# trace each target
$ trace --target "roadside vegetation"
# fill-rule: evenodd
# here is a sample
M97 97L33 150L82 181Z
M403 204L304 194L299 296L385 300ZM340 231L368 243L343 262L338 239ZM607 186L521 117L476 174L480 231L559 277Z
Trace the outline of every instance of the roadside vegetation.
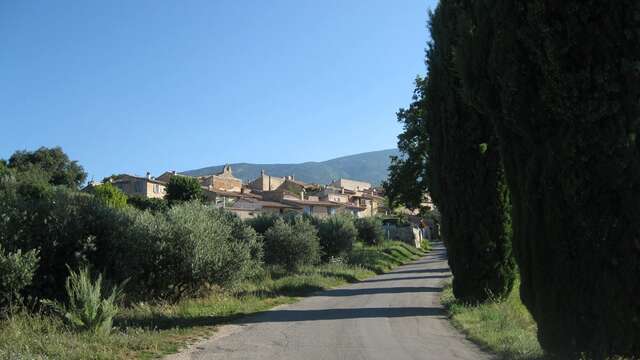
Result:
M471 339L487 350L498 355L500 359L519 360L538 360L543 359L543 353L536 336L537 328L535 321L521 301L518 294L519 286L519 281L515 281L514 289L507 298L500 300L494 299L478 305L469 305L456 299L450 284L445 288L442 297L442 302L447 309L454 325Z
M400 242L384 241L378 237L382 230L371 229L371 224L382 224L376 219L366 226L350 216L338 215L324 219L292 214L281 216L262 216L245 222L230 212L205 205L190 181L172 182L171 200L149 200L127 197L108 182L81 193L78 189L84 177L82 168L58 149L42 148L34 152L19 152L6 162L0 161L0 359L60 358L69 359L151 358L176 351L188 343L214 332L216 326L331 287L364 279L420 257L425 252Z
M404 130L398 137L399 156L393 158L385 188L390 203L417 209L427 203L426 194L430 195L441 216L441 231L453 277L451 290L457 302L452 308L454 320L475 340L511 358L538 354L531 339L535 336L546 357L573 360L579 359L640 358L640 276L640 241L640 159L637 135L640 131L640 90L637 64L640 57L640 15L640 3L631 0L609 1L477 1L441 0L429 17L430 38L426 52L427 77L418 77L411 105L397 113ZM538 329L534 334L529 325L531 318ZM525 307L532 317L520 316ZM519 292L512 292L517 278Z

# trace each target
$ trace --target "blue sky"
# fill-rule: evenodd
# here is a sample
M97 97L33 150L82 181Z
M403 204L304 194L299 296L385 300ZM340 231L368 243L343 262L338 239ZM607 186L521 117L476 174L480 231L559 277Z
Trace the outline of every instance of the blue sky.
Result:
M318 161L340 156L394 147L401 128L395 119L395 111L410 102L415 76L425 72L423 57L428 35L426 28L427 11L437 5L435 0L331 0L105 1L24 1L0 1L0 94L0 157L7 158L16 150L59 145L96 179L117 172L158 174L167 169L184 170L232 162L272 163Z

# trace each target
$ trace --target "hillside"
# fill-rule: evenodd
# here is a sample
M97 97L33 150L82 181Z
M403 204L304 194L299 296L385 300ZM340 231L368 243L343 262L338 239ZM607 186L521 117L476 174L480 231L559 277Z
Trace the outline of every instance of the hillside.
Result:
M321 162L308 162L296 164L261 164L241 163L231 164L234 175L244 181L249 181L258 177L263 168L269 175L278 176L294 175L297 179L305 182L325 184L330 182L334 179L345 178L367 181L379 185L387 176L387 172L391 155L400 155L397 149L384 150L364 153L337 158ZM224 165L219 165L181 172L186 175L197 176L213 174L221 171Z

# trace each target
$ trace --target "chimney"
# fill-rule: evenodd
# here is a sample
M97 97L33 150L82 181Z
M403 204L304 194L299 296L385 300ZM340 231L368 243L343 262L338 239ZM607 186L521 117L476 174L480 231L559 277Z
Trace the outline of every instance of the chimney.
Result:
M305 199L304 194L304 190L300 192L300 199L303 200Z
M177 173L174 169L172 172L171 170L172 175L177 175Z
M151 175L150 172L146 172L146 178L150 180L151 179Z
M261 176L265 176L266 173L264 169L261 169Z

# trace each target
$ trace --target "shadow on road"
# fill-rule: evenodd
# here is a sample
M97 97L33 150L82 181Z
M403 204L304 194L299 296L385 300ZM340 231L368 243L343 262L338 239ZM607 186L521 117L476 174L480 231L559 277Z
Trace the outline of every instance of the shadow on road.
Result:
M387 274L394 274L415 273L448 273L450 269L446 268L437 268L435 269L416 269L414 270L410 269L399 271L394 271Z
M321 296L337 297L348 296L367 295L380 294L388 294L411 293L434 292L439 292L443 290L442 287L389 287L387 288L355 288L326 290L316 295Z
M356 308L334 309L310 310L273 310L254 316L240 320L239 323L246 324L272 322L318 321L325 320L351 319L374 318L390 318L436 316L445 316L445 312L442 308L420 307L409 307L393 308L386 307L382 308Z
M441 275L431 275L421 276L399 277L392 277L377 279L363 280L362 283L370 283L379 282L392 281L415 280L438 279L446 279L451 277L451 275L449 274L443 274Z

